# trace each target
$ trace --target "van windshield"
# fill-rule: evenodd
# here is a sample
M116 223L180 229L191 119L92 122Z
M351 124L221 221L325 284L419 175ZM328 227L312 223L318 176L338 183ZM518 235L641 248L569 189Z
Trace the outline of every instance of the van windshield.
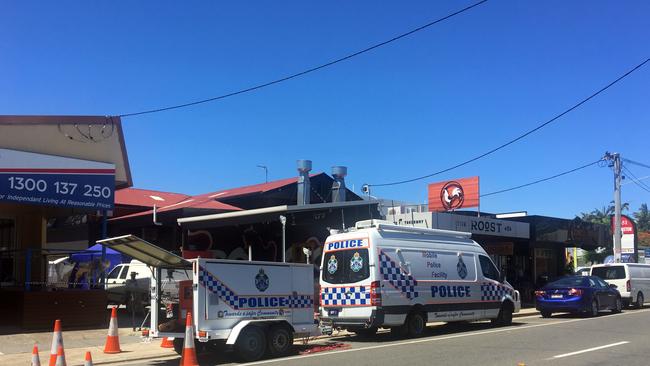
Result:
M347 250L343 250L324 253L322 276L323 281L334 284L338 284L353 283L361 281L369 277L369 264L368 249L351 249Z
M596 276L604 280L622 279L626 278L624 266L607 266L605 267L594 267L592 270L592 276Z

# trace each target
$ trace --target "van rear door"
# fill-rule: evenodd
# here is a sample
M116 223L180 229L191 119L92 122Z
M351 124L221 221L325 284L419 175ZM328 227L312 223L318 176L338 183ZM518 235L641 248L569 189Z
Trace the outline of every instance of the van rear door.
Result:
M366 318L370 316L371 310L370 290L372 279L372 272L370 268L370 261L371 257L368 238L355 238L353 239L337 239L325 243L321 276L321 305L324 310L324 316L336 319L353 318Z

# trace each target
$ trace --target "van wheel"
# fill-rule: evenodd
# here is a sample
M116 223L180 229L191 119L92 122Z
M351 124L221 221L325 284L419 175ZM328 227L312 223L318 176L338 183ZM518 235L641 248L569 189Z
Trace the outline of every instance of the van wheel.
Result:
M496 326L509 326L512 324L513 312L513 307L507 302L501 305L500 310L496 319L491 320L492 324Z
M293 332L285 326L277 325L270 328L268 339L268 351L271 356L275 357L285 355L289 353L289 351L293 345Z
M376 333L378 329L377 327L372 327L368 328L364 328L354 329L351 331L353 332L358 336L364 338L368 338L373 337Z
M637 298L635 304L634 302L634 307L638 309L642 308L644 304L644 297L643 293L639 292L637 295Z
M418 312L408 314L406 321L406 332L409 337L418 337L422 335L426 327L426 322L425 318L423 314Z
M250 362L258 360L263 356L266 351L266 338L264 333L258 326L247 326L241 332L235 344L235 349L238 357L247 362Z

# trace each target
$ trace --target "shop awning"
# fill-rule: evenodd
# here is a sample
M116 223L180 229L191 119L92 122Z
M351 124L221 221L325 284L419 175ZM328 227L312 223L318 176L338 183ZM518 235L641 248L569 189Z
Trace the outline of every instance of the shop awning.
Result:
M164 268L191 268L191 263L183 258L163 249L136 236L132 235L121 236L100 240L96 242L109 248L127 255L150 266Z
M333 202L304 205L284 205L232 212L182 218L177 219L178 223L187 228L228 226L230 225L279 220L279 215L284 215L293 213L336 210L354 207L365 207L379 205L378 201L370 200L372 201L359 201Z

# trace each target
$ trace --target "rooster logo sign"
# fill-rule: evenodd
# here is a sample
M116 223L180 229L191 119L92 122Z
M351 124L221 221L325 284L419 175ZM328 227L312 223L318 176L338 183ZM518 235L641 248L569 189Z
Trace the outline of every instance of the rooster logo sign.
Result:
M450 181L445 184L442 188L440 194L440 199L443 206L446 210L453 210L462 207L464 200L464 192L463 188L460 183L454 181Z

